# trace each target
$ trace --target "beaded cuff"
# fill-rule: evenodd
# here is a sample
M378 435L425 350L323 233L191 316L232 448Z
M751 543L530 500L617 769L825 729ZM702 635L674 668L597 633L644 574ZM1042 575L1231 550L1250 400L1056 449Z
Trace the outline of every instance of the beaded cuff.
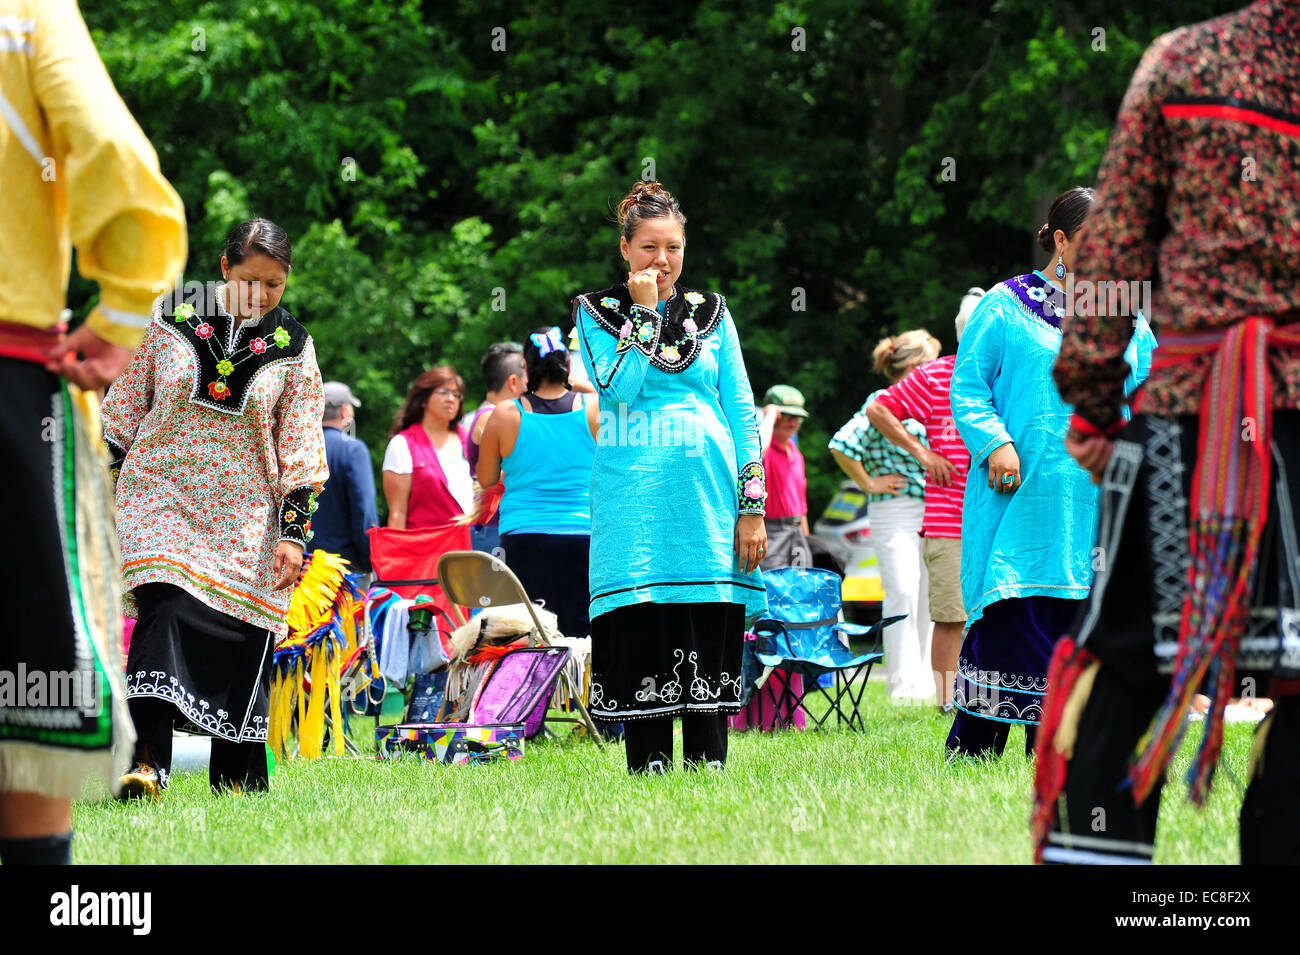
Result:
M109 460L109 472L114 488L116 485L121 467L127 454L126 450L110 440L105 439L104 444Z
M288 541L299 544L305 549L315 535L311 530L311 516L317 507L315 489L311 486L304 486L296 489L287 494L281 504L279 513L280 527L280 541Z
M737 484L740 513L763 515L765 511L766 490L765 483L765 471L759 462L750 462L740 469Z

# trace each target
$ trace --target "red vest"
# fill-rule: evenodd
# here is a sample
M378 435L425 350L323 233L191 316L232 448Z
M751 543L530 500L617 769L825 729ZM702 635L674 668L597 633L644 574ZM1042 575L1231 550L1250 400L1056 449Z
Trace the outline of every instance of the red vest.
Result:
M407 442L412 458L411 490L408 500L406 525L408 529L445 525L464 513L459 503L452 494L436 451L421 424L417 423L399 433ZM458 429L463 454L468 457L469 433L464 427Z

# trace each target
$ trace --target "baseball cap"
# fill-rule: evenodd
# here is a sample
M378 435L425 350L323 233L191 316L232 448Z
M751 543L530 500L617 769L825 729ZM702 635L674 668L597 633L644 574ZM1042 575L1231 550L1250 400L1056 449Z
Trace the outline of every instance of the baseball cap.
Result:
M776 404L780 412L800 417L807 417L808 413L804 406L805 402L804 397L800 391L792 386L781 384L770 387L763 398L763 405Z
M355 407L361 407L361 403L354 395L348 385L337 381L330 381L323 384L323 391L326 404L333 406L340 407L345 404L349 404Z

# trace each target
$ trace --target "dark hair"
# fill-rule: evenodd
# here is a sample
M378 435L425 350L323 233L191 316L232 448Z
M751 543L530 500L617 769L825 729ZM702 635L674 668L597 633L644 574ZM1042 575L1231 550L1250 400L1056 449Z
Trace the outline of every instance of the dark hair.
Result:
M1094 195L1094 190L1087 187L1074 187L1060 194L1053 202L1049 210L1047 222L1043 224L1038 233L1037 240L1041 248L1049 253L1056 250L1054 235L1056 230L1062 230L1068 239L1072 239L1087 217Z
M288 236L281 227L267 219L258 217L242 223L231 230L223 247L223 254L230 265L239 264L251 255L259 254L269 257L284 267L287 272L291 269L291 246Z
M480 363L481 371L488 392L496 392L504 387L511 374L520 374L523 370L522 348L513 342L500 342L492 345L484 355Z
M558 384L567 386L569 378L568 352L564 345L560 350L552 351L543 357L540 353L540 349L530 335L524 345L524 357L527 369L528 387L529 391L533 391L545 384ZM533 334L545 336L554 329L558 333L559 329L552 326L543 326L533 330Z
M687 219L681 211L677 200L658 182L637 181L617 206L617 220L624 238L631 240L641 223L649 219L672 217L682 226L684 236Z
M457 412L448 425L452 428L457 428L464 414L464 397L465 385L464 381L451 365L439 365L421 374L412 385L401 409L395 419L389 434L390 439L422 419L428 401L434 390L447 385L455 385L461 393L461 398Z

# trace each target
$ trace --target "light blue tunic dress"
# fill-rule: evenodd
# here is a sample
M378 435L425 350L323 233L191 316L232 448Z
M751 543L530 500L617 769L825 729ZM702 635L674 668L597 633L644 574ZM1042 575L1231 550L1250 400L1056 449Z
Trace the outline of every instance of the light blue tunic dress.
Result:
M971 469L964 496L962 543L962 590L969 626L977 622L989 604L1011 597L1047 596L1069 599L1087 598L1090 587L1099 490L1063 446L1072 408L1061 400L1051 373L1062 340L1058 317L1043 312L1050 288L1047 277L1037 272L998 285L983 297L969 320L960 343L951 388L952 411L958 431L971 453ZM1007 441L1013 442L1021 463L1021 486L1009 495L987 487L987 457ZM1132 371L1127 387L1130 392L1147 377L1156 340L1144 317L1138 317L1127 355Z
M743 605L748 619L767 610L761 571L742 573L734 547L735 526L740 512L762 514L765 495L757 418L735 326L721 295L679 289L654 311L632 303L624 285L578 297L573 304L582 358L601 399L600 426L591 480L590 616L594 618L625 605L648 603L733 603Z

